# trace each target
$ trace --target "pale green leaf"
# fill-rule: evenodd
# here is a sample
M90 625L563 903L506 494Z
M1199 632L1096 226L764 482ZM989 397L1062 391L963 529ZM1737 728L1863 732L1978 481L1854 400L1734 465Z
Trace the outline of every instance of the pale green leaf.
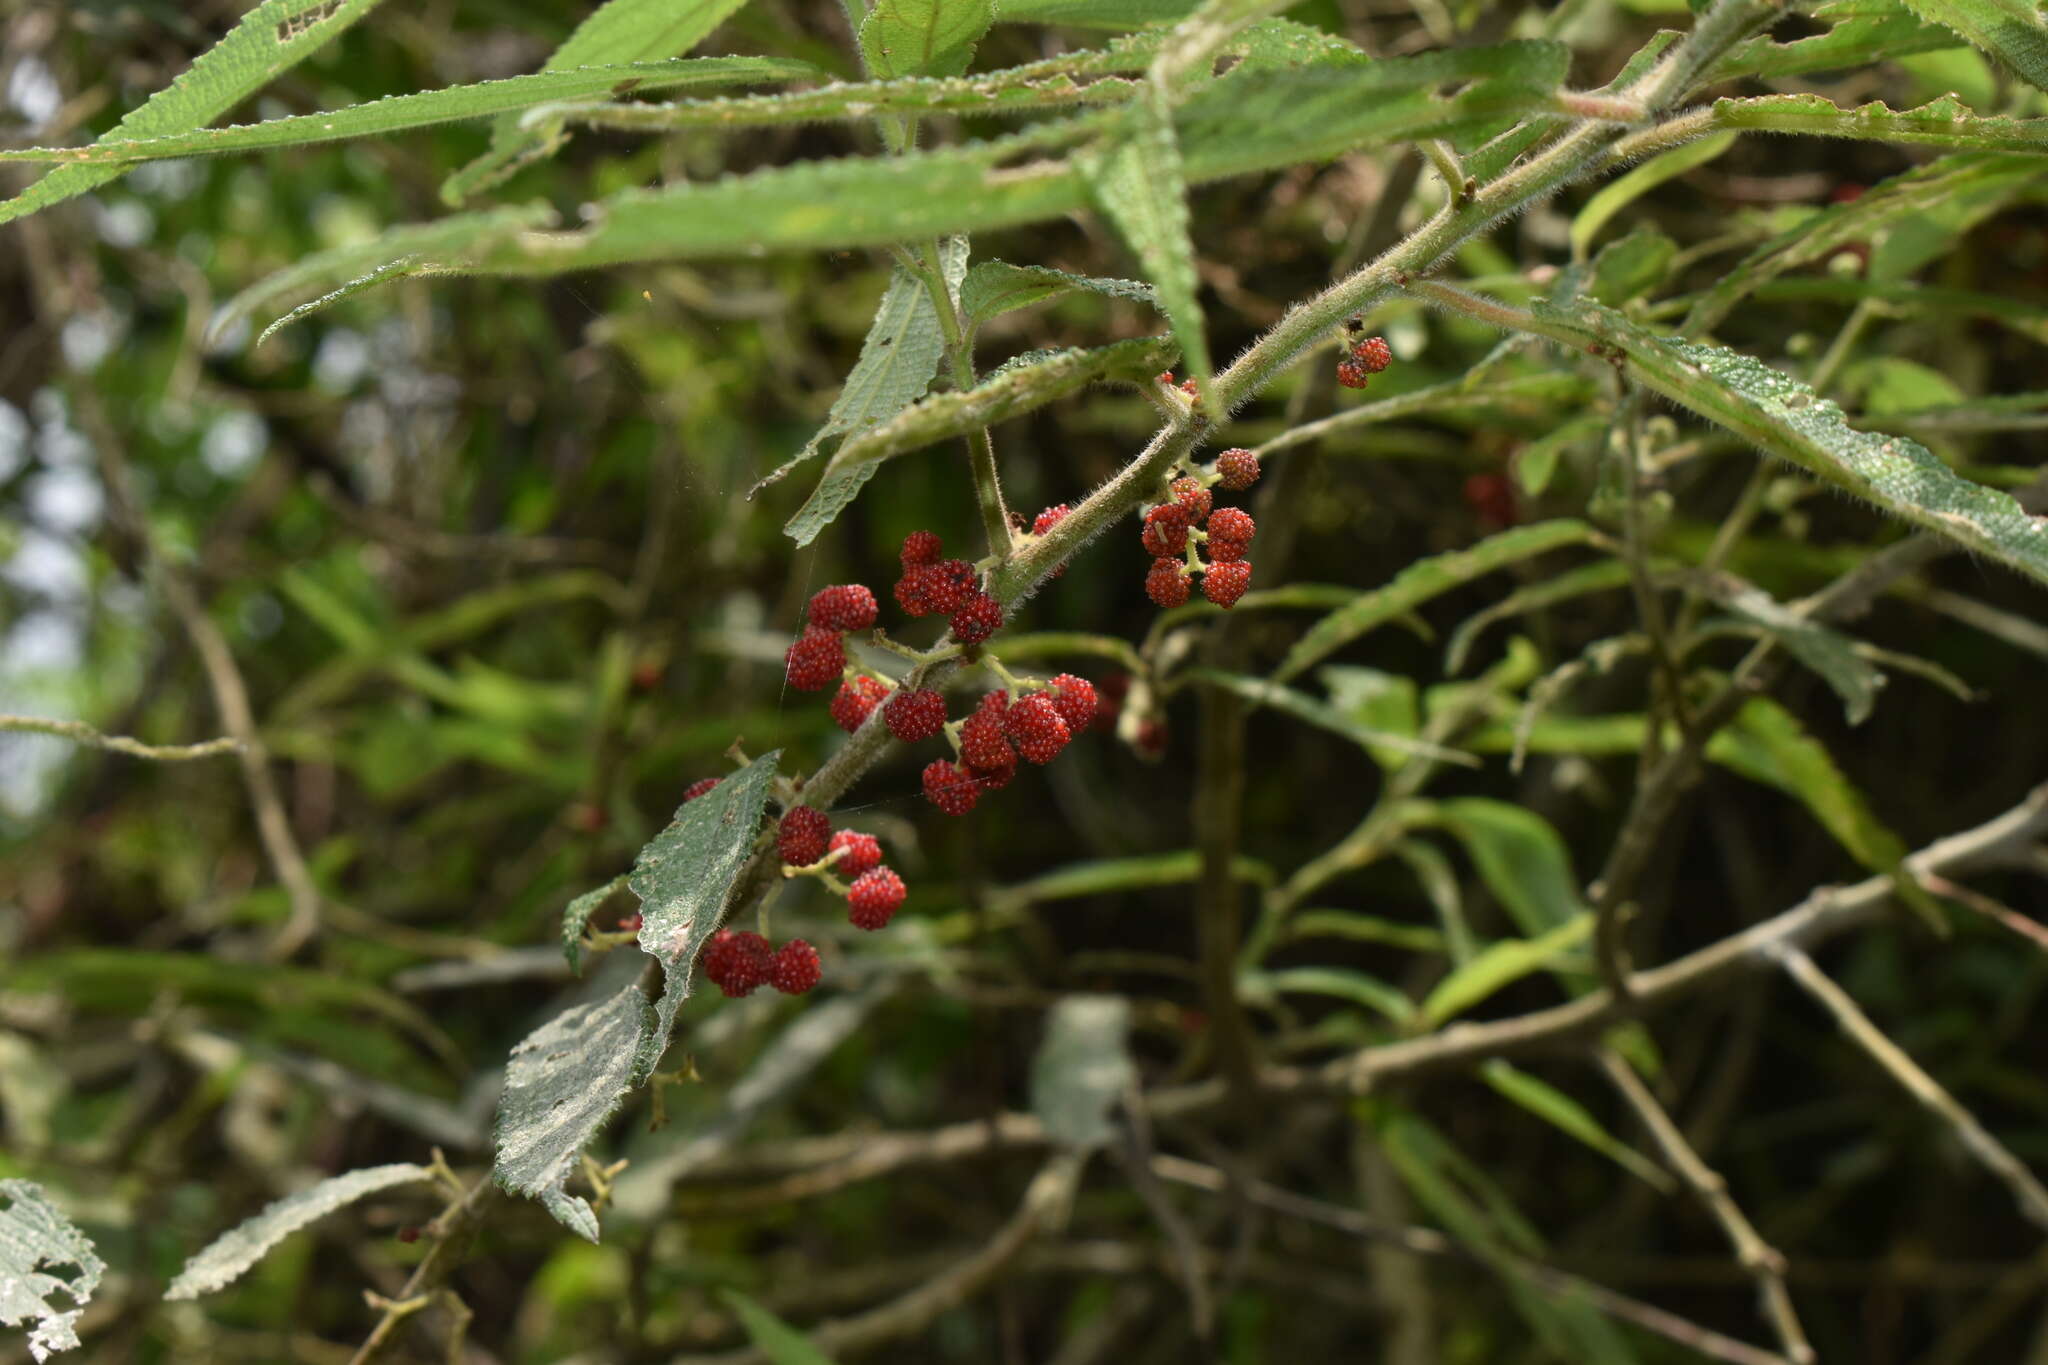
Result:
M1283 683L1374 629L1408 613L1429 600L1488 573L1557 548L1587 543L1597 535L1591 526L1575 520L1560 519L1510 529L1468 548L1420 560L1403 570L1385 586L1359 594L1354 601L1317 623L1296 642L1272 677Z
M1202 862L1199 851L1191 849L1162 854L1085 861L1064 866L1034 878L991 892L990 904L1009 911L1036 903L1187 884L1200 877ZM1240 857L1233 865L1238 879L1269 887L1274 879L1271 868L1248 857Z
M1885 684L1884 674L1858 653L1854 640L1784 606L1757 587L1719 574L1701 584L1709 595L1736 616L1763 628L1799 662L1823 678L1842 700L1849 724L1859 724L1870 715L1879 689Z
M849 505L885 460L1024 415L1103 379L1148 377L1173 361L1174 349L1164 339L1140 338L1086 350L1066 350L1029 358L993 373L972 389L933 395L900 411L895 417L852 436L838 448L824 470L817 488L786 524L785 531L800 545L807 545Z
M1157 296L1150 286L1130 280L1078 276L1047 267L1020 266L1001 261L985 261L970 267L960 289L960 306L969 323L977 325L1008 312L1028 307L1074 292L1080 291L1157 305Z
M1421 722L1418 688L1412 678L1371 668L1333 665L1318 671L1333 708L1370 731L1389 733L1411 739L1419 733ZM1389 774L1403 766L1413 751L1370 743L1366 748L1376 764ZM1456 761L1462 763L1469 761L1461 755Z
M234 28L171 83L127 114L107 136L107 140L160 137L207 125L361 19L380 0L264 0L244 15ZM0 224L110 182L124 173L126 167L117 166L64 166L50 172L13 199L0 203Z
M967 70L977 44L995 19L993 0L876 0L859 27L859 44L868 72L880 79L910 76L958 76Z
M1557 965L1590 938L1595 920L1589 911L1576 916L1556 928L1534 938L1505 940L1486 945L1468 962L1452 971L1432 989L1420 1008L1424 1023L1431 1028L1441 1026L1514 982Z
M1031 1108L1055 1142L1082 1149L1103 1145L1115 1134L1109 1114L1136 1077L1136 1067L1128 1049L1130 1001L1118 995L1068 995L1059 1000L1050 1013L1045 1036L1031 1066Z
M1199 0L996 0L997 22L1053 24L1079 28L1124 31L1169 26L1184 18L1197 7Z
M1835 486L1864 497L1882 509L1998 561L2043 583L2048 583L2048 525L2027 513L2010 495L1964 480L1924 447L1906 437L1858 431L1849 427L1840 408L1802 383L1744 354L1719 347L1653 336L1612 311L1583 300L1567 310L1538 303L1536 317L1565 322L1565 334L1597 340L1624 358L1628 377Z
M1192 376L1205 394L1211 374L1202 311L1197 296L1199 282L1189 230L1186 181L1169 108L1155 91L1128 108L1126 122L1102 143L1083 152L1076 160L1093 205L1118 231L1156 292Z
M720 1296L740 1320L754 1346L771 1365L833 1365L831 1358L822 1352L806 1335L783 1321L753 1299L729 1287L720 1287Z
M361 1169L320 1181L311 1187L275 1201L190 1258L163 1294L166 1300L190 1299L215 1292L236 1280L282 1240L307 1225L362 1198L397 1185L431 1181L434 1177L431 1169L407 1162Z
M1415 1016L1415 1004L1396 987L1355 969L1317 966L1304 966L1247 973L1241 980L1241 990L1250 995L1299 993L1330 997L1365 1007L1397 1024L1405 1024Z
M88 1238L53 1205L42 1187L25 1179L0 1180L0 1325L28 1327L27 1347L36 1361L45 1361L54 1352L80 1348L76 1324L107 1268Z
M1613 217L1644 194L1721 156L1734 145L1737 136L1733 131L1714 134L1663 152L1605 185L1589 199L1573 220L1569 236L1574 259L1584 259L1593 241Z
M1739 76L1770 79L1822 71L1849 71L1906 55L1958 46L1955 36L1938 26L1922 22L1896 0L1835 0L1814 6L1807 18L1830 26L1823 33L1782 43L1765 36L1751 39L1731 50L1716 67L1716 80Z
M1549 822L1525 807L1476 796L1435 803L1436 821L1462 842L1484 881L1526 935L1538 935L1575 921L1587 911L1563 840Z
M1981 116L1951 94L1910 110L1895 111L1877 100L1846 109L1816 93L1720 99L1712 106L1714 123L1723 129L1762 131L1933 146L1944 150L2048 153L2048 118L2016 118Z
M1376 729L1364 724L1344 709L1269 680L1207 668L1193 668L1183 675L1190 681L1220 688L1255 704L1268 707L1341 736L1374 753L1420 756L1465 767L1479 767L1478 761L1466 753L1391 730Z
M624 887L626 879L622 876L604 885L576 896L565 907L562 914L560 933L563 952L572 973L581 975L584 934L590 915L611 896Z
M1626 588L1630 581L1628 564L1619 559L1605 559L1563 571L1541 582L1524 587L1466 619L1453 632L1445 649L1445 672L1453 676L1461 672L1480 633L1497 621L1548 607L1589 594Z
M710 58L558 70L390 97L319 113L284 117L253 124L189 130L156 137L105 139L85 147L0 150L0 161L44 161L86 164L123 163L304 145L386 134L524 109L546 101L579 98L600 93L684 87L709 87L821 76L809 63L777 58Z
M2010 67L2038 89L2048 90L2048 28L2038 7L2027 0L1904 0L1905 6L1922 19L1957 33L1978 49Z
M1671 1177L1658 1165L1607 1131L1585 1107L1556 1087L1498 1057L1481 1065L1479 1075L1499 1094L1593 1150L1605 1156L1657 1190L1668 1193L1675 1189Z
M1622 307L1636 298L1648 296L1665 283L1678 250L1677 242L1654 227L1640 227L1603 247L1594 258L1588 291L1596 300L1613 307ZM1526 462L1526 454L1517 457L1517 474Z

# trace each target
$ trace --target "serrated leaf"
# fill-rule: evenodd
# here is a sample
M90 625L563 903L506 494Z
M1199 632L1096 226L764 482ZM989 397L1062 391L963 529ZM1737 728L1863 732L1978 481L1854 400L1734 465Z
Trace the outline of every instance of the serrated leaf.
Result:
M106 1270L89 1239L56 1208L39 1185L23 1179L0 1180L0 1325L28 1326L27 1348L38 1363L56 1352L80 1348L75 1326ZM57 1296L68 1298L72 1307L62 1307Z
M1462 798L1434 803L1435 820L1463 843L1483 879L1526 936L1552 932L1588 913L1563 840L1547 820L1524 807L1486 798Z
M969 323L977 325L1008 312L1039 304L1072 292L1081 291L1157 305L1157 295L1149 285L1130 280L1078 276L1047 267L1020 266L1002 261L983 261L969 269L960 288L960 306Z
M1466 549L1423 559L1407 567L1385 586L1359 594L1356 600L1317 623L1296 642L1272 677L1277 682L1285 682L1379 626L1408 613L1425 602L1467 582L1508 565L1563 546L1589 543L1598 534L1587 524L1568 518L1510 529Z
M154 137L114 139L111 135L85 147L0 149L0 161L56 162L95 165L305 145L390 133L520 110L548 101L574 99L613 91L730 85L822 76L819 69L805 62L774 58L712 58L590 67L545 72L390 97L319 113L285 117L252 124L198 129Z
M1774 701L1759 696L1745 703L1733 722L1715 735L1706 748L1706 757L1751 779L1779 789L1796 798L1861 865L1894 878L1896 892L1941 934L1948 932L1937 903L1902 866L1907 850L1904 842L1879 819L1861 792L1836 765L1823 745L1809 736L1794 715Z
M1763 628L1805 666L1823 678L1842 700L1847 719L1853 726L1868 718L1885 679L1881 671L1857 653L1854 640L1785 607L1755 586L1717 575L1703 585L1710 596L1734 615Z
M650 61L678 57L687 52L746 2L742 0L606 0L578 26L543 66L544 73L586 66ZM549 152L558 142L549 129L523 129L515 119L501 118L493 128L490 149L443 181L441 198L452 206L475 192L501 181L521 167Z
M1110 1113L1137 1074L1128 1047L1131 1002L1118 995L1071 995L1063 997L1049 1013L1046 1035L1033 1061L1031 1080L1032 1110L1055 1142L1081 1149L1099 1146L1115 1135Z
M1555 966L1590 938L1595 920L1590 912L1579 914L1554 929L1533 938L1498 941L1483 947L1471 960L1451 972L1432 989L1421 1005L1422 1023L1433 1029L1460 1015L1513 982Z
M566 1184L582 1151L633 1086L636 1058L656 1027L655 1013L636 979L606 999L570 1007L521 1041L510 1054L496 1124L494 1176L501 1188L536 1199L564 1226L595 1244L600 1238L596 1215L584 1198L567 1193Z
M1608 1132L1583 1105L1561 1090L1497 1057L1486 1062L1478 1069L1483 1080L1499 1094L1593 1150L1611 1160L1657 1190L1668 1193L1674 1189L1674 1181L1660 1166Z
M2038 8L2026 0L1904 0L1905 5L1918 17L1959 34L1979 50L2010 67L2038 89L2048 90L2048 29Z
M362 18L380 0L263 0L187 70L123 118L107 137L129 139L159 137L207 125ZM48 173L15 198L0 203L0 224L110 182L126 172L124 166L65 166Z
M576 896L564 907L560 928L561 941L564 955L573 974L581 975L584 934L590 915L606 900L624 886L626 878L620 877L602 886Z
M777 481L817 453L823 442L836 435L863 431L904 410L928 391L944 350L944 337L936 307L929 290L918 275L898 263L892 274L855 364L821 427L798 453L761 481L753 491ZM941 267L950 293L957 294L967 266L968 244L966 237L951 237L941 243Z
M1781 43L1766 36L1751 39L1731 50L1716 67L1716 81L1736 76L1759 79L1772 79L1818 71L1845 71L1908 55L1958 46L1956 37L1939 26L1923 23L1896 0L1836 0L1815 6L1808 18L1831 26L1822 34Z
M1882 509L1994 559L2043 583L2048 583L2048 524L2028 514L2010 495L1965 480L1924 447L1904 436L1861 432L1849 427L1839 406L1818 397L1810 387L1742 353L1715 346L1653 336L1612 311L1583 300L1569 309L1537 303L1537 318L1563 320L1572 331L1596 339L1624 358L1628 377L1835 486L1864 497Z
M681 805L670 823L640 851L627 884L642 903L639 946L662 966L665 981L656 1005L658 1027L655 1035L644 1040L631 1080L642 1084L666 1048L677 1009L690 992L689 977L702 946L717 929L735 883L753 851L780 757L780 750L768 752L722 780L707 793Z
M729 1287L720 1287L719 1294L740 1320L754 1346L771 1365L833 1365L832 1359L818 1349L808 1336L783 1321L753 1299Z
M1720 99L1712 105L1714 123L1721 128L1915 144L1961 151L2048 152L2048 119L1981 116L1951 94L1910 110L1894 110L1877 100L1846 109L1815 93Z
M958 76L968 68L978 43L995 19L993 0L876 0L860 24L859 42L865 65L872 75L881 79L910 76Z
M1108 138L1075 159L1093 206L1112 224L1137 259L1142 273L1154 288L1193 379L1205 394L1211 375L1202 311L1196 295L1199 284L1189 232L1186 183L1170 110L1155 88L1128 108L1126 121Z
M897 416L850 438L834 453L812 494L783 528L800 545L807 545L845 509L885 460L1028 413L1101 379L1148 377L1172 362L1174 348L1160 338L1140 338L1091 349L1057 351L996 371L970 390L936 394L902 410Z
M1626 206L1657 187L1721 156L1733 146L1737 136L1731 131L1707 136L1657 155L1605 185L1588 199L1572 222L1569 238L1574 260L1582 260L1603 227Z
M1396 987L1364 972L1346 968L1314 966L1246 972L1240 979L1241 992L1250 996L1293 993L1310 994L1338 999L1370 1009L1396 1024L1405 1024L1415 1017L1415 1004Z
M316 1185L273 1202L192 1257L165 1291L165 1300L190 1299L215 1292L236 1280L281 1241L305 1226L364 1197L398 1185L433 1180L431 1169L408 1162L357 1170L320 1181Z

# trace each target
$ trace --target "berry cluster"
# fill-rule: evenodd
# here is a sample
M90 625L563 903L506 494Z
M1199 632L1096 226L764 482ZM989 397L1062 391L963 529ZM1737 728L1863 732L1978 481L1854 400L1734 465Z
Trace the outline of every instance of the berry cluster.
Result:
M764 984L786 995L800 995L809 992L821 980L821 965L818 950L804 939L792 939L773 951L762 934L720 928L705 945L700 958L706 977L728 997L745 997Z
M1359 340L1353 344L1348 355L1339 362L1337 369L1338 382L1346 388L1361 389L1367 387L1370 375L1382 372L1389 367L1393 359L1391 350L1384 338L1375 336Z
M776 847L786 875L817 875L848 898L850 922L857 928L874 931L886 926L906 898L906 885L898 874L882 864L882 850L876 837L850 830L833 831L827 815L807 806L795 806L786 811L776 829ZM837 872L851 880L844 888L832 875Z
M842 677L846 666L845 633L869 628L876 622L877 603L869 588L856 584L828 586L813 596L808 607L806 628L801 636L791 644L784 658L789 685L803 691L819 691Z
M1255 453L1236 447L1221 453L1211 467L1172 479L1167 489L1168 498L1145 511L1140 541L1154 559L1145 579L1146 595L1161 608L1179 607L1191 598L1190 575L1201 574L1204 597L1227 609L1244 596L1252 571L1246 557L1256 529L1253 518L1239 507L1213 507L1212 485L1238 492L1255 482L1261 470ZM1197 546L1207 549L1206 560L1196 555Z
M1004 620L1001 606L981 589L973 566L960 559L942 559L943 543L935 533L921 530L906 538L900 553L903 574L894 588L895 598L904 611L914 617L936 614L950 615L951 633L963 645L979 644L1000 629Z
M986 693L973 713L954 725L943 722L943 703L935 693L926 693L935 705L940 725L907 734L884 712L898 738L923 738L943 728L953 740L958 754L957 760L935 760L923 770L922 785L928 800L950 815L964 815L975 807L982 791L1003 789L1014 778L1020 757L1036 765L1047 765L1062 752L1073 736L1098 723L1102 704L1092 682L1065 672L1042 685L1013 698L1007 687Z

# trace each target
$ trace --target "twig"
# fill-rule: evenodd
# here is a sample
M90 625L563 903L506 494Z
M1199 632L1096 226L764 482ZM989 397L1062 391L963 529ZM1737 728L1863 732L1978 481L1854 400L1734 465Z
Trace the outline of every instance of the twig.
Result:
M1817 967L1810 957L1795 943L1780 941L1765 950L1783 965L1789 975L1834 1017L1839 1027L1921 1104L1948 1125L1973 1156L2012 1191L2024 1217L2048 1230L2048 1191L2019 1158L1982 1127L1976 1117L1884 1034L1843 989Z
M230 736L188 745L156 746L125 736L107 735L82 722L20 715L0 714L0 731L42 734L69 739L79 743L139 758L161 761L183 761L216 756L240 751L240 742Z
M1385 1223L1350 1209L1309 1198L1255 1180L1235 1183L1236 1191L1252 1202L1281 1213L1400 1248L1418 1256L1455 1259L1493 1268L1505 1268L1557 1298L1579 1299L1602 1312L1638 1326L1710 1358L1742 1365L1788 1365L1785 1356L1763 1351L1657 1307L1560 1270L1513 1255L1483 1256L1430 1228ZM1162 1178L1214 1193L1233 1187L1229 1176L1218 1168L1164 1154L1153 1159L1153 1169Z
M1669 1164L1719 1223L1735 1252L1738 1261L1756 1282L1762 1311L1776 1332L1785 1356L1797 1365L1807 1365L1817 1359L1795 1312L1785 1281L1786 1262L1782 1254L1762 1238L1727 1191L1726 1179L1708 1167L1632 1068L1612 1048L1602 1047L1596 1056L1604 1073L1632 1108L1664 1154Z
M1992 898L1970 888L1936 875L1928 875L1921 878L1922 884L1929 890L1999 924L2011 932L2026 939L2038 949L2048 952L2048 927Z
M466 1256L482 1220L482 1211L500 1192L487 1174L424 1229L426 1235L433 1238L433 1245L409 1277L397 1296L384 1305L383 1315L353 1357L349 1365L371 1365L393 1341L402 1323L424 1306L420 1301L434 1297ZM454 1313L450 1331L457 1342L468 1324L467 1309Z

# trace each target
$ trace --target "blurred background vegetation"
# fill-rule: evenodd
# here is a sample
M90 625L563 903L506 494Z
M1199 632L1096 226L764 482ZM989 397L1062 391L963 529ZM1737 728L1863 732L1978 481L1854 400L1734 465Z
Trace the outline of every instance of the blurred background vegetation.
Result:
M795 552L780 530L805 481L745 492L815 430L860 345L889 264L871 251L626 270L548 281L429 278L366 294L252 348L246 327L208 348L200 337L226 294L314 251L437 214L441 178L484 148L487 127L455 124L381 142L157 164L0 232L0 711L69 717L162 744L223 733L205 670L104 479L107 450L129 470L138 511L227 641L270 749L284 811L333 918L290 965L262 961L290 902L267 861L234 757L158 765L37 736L0 734L0 1174L44 1181L116 1269L85 1321L91 1360L347 1360L366 1323L362 1290L393 1292L422 1250L394 1235L436 1212L427 1194L390 1194L291 1241L228 1292L194 1305L156 1301L189 1253L307 1176L444 1151L465 1170L487 1161L490 1102L509 1046L579 991L553 945L563 902L620 871L734 740L808 768L839 740L820 702L783 689L780 656L817 586L893 582L900 538L929 526L966 551L978 540L970 487L951 448L893 462L817 545ZM895 928L858 944L820 893L785 895L777 926L824 943L839 1032L749 1110L733 1088L816 1000L692 998L670 1066L696 1072L626 1111L612 1145L634 1162L599 1247L567 1237L535 1207L501 1207L461 1276L475 1359L645 1361L742 1342L721 1285L800 1323L897 1293L982 1242L1011 1215L1031 1157L923 1163L816 1198L721 1202L753 1143L976 1122L1020 1106L1048 1000L1077 988L1129 994L1146 1083L1200 1076L1210 1064L1184 883L1034 899L1029 881L1068 864L1189 849L1194 696L1176 698L1156 763L1099 734L960 822L933 816L906 755L869 775L845 812L884 838L912 893ZM1650 1024L1683 1121L1778 1247L1823 1360L2048 1361L2048 1259L2003 1192L1781 982L1756 976L1687 1003ZM1880 602L1857 630L1950 670L1975 696L1896 670L1872 721L1852 729L1820 681L1796 675L1778 693L1912 847L2008 808L2048 767L2040 593L2012 574L1957 556ZM1368 586L1516 519L1579 514L1595 487L1597 366L1580 383L1365 428L1275 458L1308 461L1296 549L1258 580ZM1557 1360L1483 1268L1403 1259L1298 1220L1175 1193L1190 1235L1215 1257L1218 1360ZM1754 1291L1709 1220L1455 1073L1370 1101L1418 1114L1543 1241L1545 1260L1754 1340ZM1086 1183L1070 1228L891 1356L908 1361L1197 1360L1168 1234L1126 1180ZM1975 921L1941 944L1902 919L1828 950L1829 970L2026 1161L2048 1166L2042 955ZM1398 150L1204 188L1194 204L1214 353L1226 358L1326 280L1348 243L1418 220L1432 191ZM1869 414L2038 388L2048 316L2048 196L2034 192L1970 227L1922 281L2017 300L2022 322L1917 308L1871 326L1837 391ZM85 140L159 88L240 16L238 4L15 3L0 11L0 139L19 145ZM1718 772L1684 806L1642 899L1660 959L1705 944L1859 870L1793 800ZM578 6L443 1L384 9L270 87L238 122L534 70L580 17ZM1738 246L1928 158L1874 145L1753 139L1629 208L1685 248ZM1250 1152L1271 1181L1396 1222L1442 1217L1376 1153L1367 1101L1218 1116L1158 1136L1189 1153ZM1350 831L1379 781L1363 754L1269 710L1251 719L1244 852L1283 877ZM875 148L868 130L798 128L643 139L592 132L497 195L576 208L611 188ZM1077 500L1144 443L1157 415L1129 389L1099 388L996 431L1013 506ZM1900 533L1872 512L1785 477L1730 566L1782 597L1813 590ZM1445 777L1438 792L1511 800L1545 816L1591 876L1625 811L1633 755L1558 752ZM1142 638L1153 620L1134 534L1095 544L1025 610L1026 627ZM701 50L794 55L856 75L837 6L755 0ZM1394 303L1373 319L1400 356L1373 398L1460 376L1494 345L1491 332ZM1144 306L1082 295L990 326L981 358L1152 333ZM1415 630L1378 633L1343 658L1430 687L1455 626L1519 585L1496 575L1434 601ZM1811 82L1840 100L1995 94L1983 59L1959 47ZM1519 630L1550 666L1631 625L1624 593L1573 600L1482 636L1470 675L1499 663ZM1668 551L1698 557L1757 459L1730 444L1672 468ZM1721 327L1725 344L1806 365L1843 323L1845 301L1785 292ZM1327 0L1288 13L1384 53L1426 47L1483 15ZM1095 219L977 237L975 254L1125 276L1132 264ZM1561 264L1577 190L1464 251L1464 274L1523 277ZM1594 0L1568 15L1580 86L1598 85L1671 14ZM1283 377L1232 431L1247 446L1344 403L1318 362ZM1323 888L1319 902L1428 926L1430 903L1404 864L1384 863ZM1419 992L1433 971L1396 945L1293 942L1272 963L1353 967ZM1374 1036L1376 1015L1314 998L1269 1015L1301 1050ZM2018 479L2041 461L2038 429L1948 437L1956 459ZM1573 422L1558 474L1540 494L1470 484ZM1585 1066L1528 1064L1633 1142L1629 1117ZM1100 35L1001 26L977 60L1007 66ZM1593 713L1638 705L1643 671L1624 667L1572 703ZM1302 618L1273 612L1243 627L1251 658L1277 660ZM1488 1003L1486 1015L1549 1004L1557 987L1534 977ZM1704 249L1671 276L1670 294L1703 287L1729 258ZM1476 925L1502 923L1479 878L1460 873ZM2038 881L1985 887L2048 917ZM1630 1333L1638 1360L1686 1359L1670 1344ZM1505 363L1530 378L1560 367L1533 348Z

